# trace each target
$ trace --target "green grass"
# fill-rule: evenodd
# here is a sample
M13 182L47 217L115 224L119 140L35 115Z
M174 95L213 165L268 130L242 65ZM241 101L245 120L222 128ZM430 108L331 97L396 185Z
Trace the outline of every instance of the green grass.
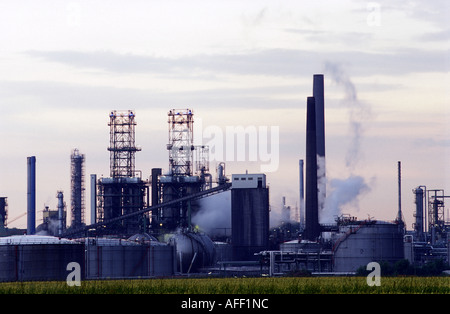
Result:
M81 287L70 287L64 282L22 282L0 283L0 294L97 294L372 294L450 294L450 277L391 277L381 278L381 286L368 286L365 277L283 277L279 278L204 278L192 279L188 278L178 279L152 279L130 280L107 280L81 281Z

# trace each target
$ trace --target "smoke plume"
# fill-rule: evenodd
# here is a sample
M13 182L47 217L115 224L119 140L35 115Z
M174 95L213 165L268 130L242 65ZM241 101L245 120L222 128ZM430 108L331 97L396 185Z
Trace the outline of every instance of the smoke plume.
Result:
M353 174L357 164L361 157L361 144L364 130L363 125L370 116L370 108L359 100L357 96L357 91L354 84L340 66L334 63L328 62L325 66L326 72L329 73L333 82L343 89L345 95L344 104L348 111L350 144L347 150L345 164L349 174L346 179L330 179L329 186L323 212L321 212L319 218L321 223L333 223L336 217L341 214L344 206L353 207L358 210L358 200L361 195L370 191L370 186L362 176Z
M344 205L358 209L358 197L371 190L363 177L352 175L346 179L334 179L330 180L330 184L331 192L326 199L325 203L324 212L320 215L319 219L321 223L329 224L334 223L336 218L341 214Z
M317 177L318 199L318 208L320 209L324 209L326 198L326 186L327 182L325 167L325 157L323 156L317 155Z
M218 194L205 198L199 199L200 210L193 215L191 220L194 225L198 226L201 231L206 233L211 236L230 235L231 233L231 192L228 191L223 193Z
M344 90L345 97L344 101L345 105L348 110L349 120L349 134L351 141L346 156L346 167L353 171L361 156L361 142L363 135L363 124L370 116L370 108L365 104L358 100L357 93L355 86L346 73L342 70L340 66L334 63L327 62L325 66L327 72L329 72L333 81Z

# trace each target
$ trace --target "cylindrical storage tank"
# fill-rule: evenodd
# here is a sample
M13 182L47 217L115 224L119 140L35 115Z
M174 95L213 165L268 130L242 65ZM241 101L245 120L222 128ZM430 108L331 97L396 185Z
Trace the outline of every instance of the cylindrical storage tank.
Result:
M201 233L185 232L178 232L169 239L169 244L175 247L178 270L182 273L188 273L197 271L199 268L213 265L215 257L215 246L212 240L206 235Z
M66 269L69 263L76 262L80 265L80 279L84 279L84 247L83 245L70 240L47 236L26 235L22 236L15 236L0 238L0 281L31 281L38 280L42 281L57 280L66 280L70 272Z
M233 256L232 245L228 243L222 242L214 242L216 252L215 256L215 260L216 262L223 261L231 261L233 260Z
M354 272L360 267L366 267L369 262L386 262L393 263L404 258L403 235L398 225L394 223L369 221L365 221L358 225L346 226L347 230L335 243L333 248L334 256L334 271L339 272Z
M142 278L158 276L168 276L174 274L174 261L175 255L172 247L157 241L145 241L147 242L102 238L88 238L78 240L84 242L86 247L86 279L110 279L114 278L118 279L127 278Z

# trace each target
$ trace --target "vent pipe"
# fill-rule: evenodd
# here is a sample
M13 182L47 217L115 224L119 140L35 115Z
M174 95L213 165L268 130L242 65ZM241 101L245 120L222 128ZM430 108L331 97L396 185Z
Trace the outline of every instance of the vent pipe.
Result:
M64 230L64 210L65 206L63 198L63 192L61 191L57 191L58 207L57 205L58 213L58 235L61 236Z
M91 196L90 200L91 214L91 224L95 224L97 219L96 220L97 214L97 175L95 174L91 174L90 177L90 192Z
M32 156L27 158L27 235L31 235L35 234L35 229L36 221L35 217L36 211L36 156Z
M299 209L300 225L301 229L303 229L305 224L304 213L305 209L304 204L304 160L302 159L300 160L299 161L299 180L300 180L299 184L300 190L299 189L300 201Z

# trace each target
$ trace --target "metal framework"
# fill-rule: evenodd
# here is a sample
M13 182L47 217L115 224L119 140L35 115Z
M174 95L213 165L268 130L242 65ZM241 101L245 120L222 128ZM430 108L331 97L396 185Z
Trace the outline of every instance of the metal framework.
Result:
M110 120L109 124L110 128L110 146L107 151L110 151L110 175L112 178L127 177L133 177L135 174L135 152L142 150L135 146L135 127L136 125L134 112L132 110L124 111L114 111L109 114Z
M85 200L84 193L85 195L84 176L84 164L85 158L84 154L80 154L79 149L74 149L71 155L71 226L76 228L80 227L84 222Z
M169 135L169 143L166 148L169 152L169 173L172 175L179 175L190 176L193 172L192 165L193 167L193 152L195 148L193 145L193 112L189 109L173 109L168 112Z
M444 198L447 198L444 194L444 190L440 189L434 190L427 190L428 196L428 221L429 227L428 225L428 230L432 230L434 228L438 228L439 231L444 230L445 226L444 214L445 210L444 203Z
M97 185L97 221L101 222L127 214L142 210L146 205L146 194L148 197L148 189L147 182L142 180L140 171L135 171L135 152L142 150L135 145L135 114L132 110L124 111L117 111L115 110L110 112L108 125L110 126L110 146L107 151L110 151L110 178L100 178ZM109 226L103 232L111 234L124 234L129 235L144 231L141 227L146 225L148 218L143 216L118 222Z
M204 173L209 172L209 146L203 145L197 145L196 147L195 145L196 157L196 162L195 160L196 169L195 169L197 173Z
M137 178L101 178L97 187L98 209L98 214L97 221L102 223L111 219L139 211L146 207L145 195L148 195L148 187L145 181ZM120 221L108 226L108 230L123 234L130 235L141 232L146 232L146 230L141 230L141 226L148 225L148 218L141 215L126 220Z
M110 225L115 223L121 221L142 215L152 211L155 211L159 209L164 207L171 206L180 202L192 201L198 199L202 198L229 190L231 187L231 183L225 183L213 188L195 193L182 197L178 199L167 201L141 209L141 210L126 214L116 217L108 219L80 228L76 230L69 230L64 233L63 237L71 236L71 235L84 233L91 229L95 229Z

